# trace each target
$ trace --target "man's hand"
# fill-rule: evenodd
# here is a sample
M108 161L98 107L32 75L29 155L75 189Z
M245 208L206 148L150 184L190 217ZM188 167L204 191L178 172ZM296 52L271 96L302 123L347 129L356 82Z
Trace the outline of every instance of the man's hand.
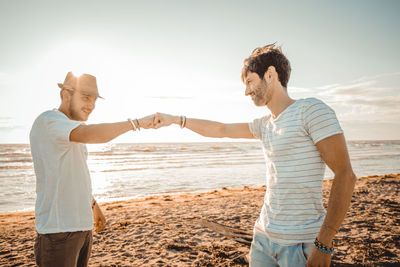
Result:
M179 124L180 124L180 117L162 113L156 113L154 116L154 128L157 129L162 127L169 126L174 123Z
M315 247L314 247L309 258L307 262L307 267L329 267L331 262L332 254L326 253L319 250Z
M139 127L142 128L147 129L154 128L154 119L155 115L151 115L144 117L140 119L138 119Z
M95 230L96 233L98 233L105 229L106 220L105 217L102 212L99 205L98 206L97 202L96 202L93 208L93 215L95 226L94 230Z

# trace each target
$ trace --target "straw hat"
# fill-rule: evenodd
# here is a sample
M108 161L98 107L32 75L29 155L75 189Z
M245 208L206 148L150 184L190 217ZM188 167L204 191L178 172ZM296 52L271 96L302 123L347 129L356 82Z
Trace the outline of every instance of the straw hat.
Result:
M99 95L97 86L96 77L88 74L83 74L79 76L75 76L72 72L68 72L64 81L64 83L58 83L58 86L62 89L76 90L83 94L87 95L94 96L104 99L104 98Z

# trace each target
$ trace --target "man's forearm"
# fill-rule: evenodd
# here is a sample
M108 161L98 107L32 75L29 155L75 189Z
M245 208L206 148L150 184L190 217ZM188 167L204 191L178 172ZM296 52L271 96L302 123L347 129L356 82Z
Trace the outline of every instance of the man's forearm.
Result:
M229 138L243 138L252 139L254 138L248 127L248 123L233 123L227 124L214 121L198 119L190 118L183 119L183 117L175 116L168 117L169 123L167 124L174 123L181 126L184 122L184 127L205 137L220 138L228 137Z
M320 231L318 238L322 243L329 246L334 238L336 233L339 229L344 219L350 205L353 192L356 180L357 178L351 170L344 173L340 173L336 174L333 180L327 210L327 214L323 224Z
M108 142L121 135L133 129L133 127L129 121L123 121L125 122L110 123L106 123L86 125L82 125L73 130L70 135L70 140L74 142L87 143L104 143Z
M194 119L190 118L186 118L185 123L185 128L187 128L194 132L195 132L203 136L208 137L220 138L225 137L224 134L223 130L225 126L223 123L208 120ZM181 118L175 115L174 119L174 123L180 125L181 125Z

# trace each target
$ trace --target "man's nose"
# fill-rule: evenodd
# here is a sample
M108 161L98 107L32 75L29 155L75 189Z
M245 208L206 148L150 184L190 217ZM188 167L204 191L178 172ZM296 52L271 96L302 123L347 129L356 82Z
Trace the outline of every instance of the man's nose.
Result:
M245 96L248 96L250 94L250 90L249 87L246 87L245 92Z
M95 101L93 101L89 103L88 106L92 111L95 107Z

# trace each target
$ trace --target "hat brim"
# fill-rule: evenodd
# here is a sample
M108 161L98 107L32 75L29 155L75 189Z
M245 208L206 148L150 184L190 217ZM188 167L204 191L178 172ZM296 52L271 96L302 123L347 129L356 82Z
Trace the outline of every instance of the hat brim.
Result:
M93 96L95 96L99 98L104 99L102 96L98 95L85 92L80 92L86 95ZM58 87L61 89L63 89L64 85L65 84L59 83L57 83ZM76 90L70 86L66 86L64 86L69 88L67 89L72 89Z
M99 95L86 92L78 91L79 92L84 95L91 96L93 96L103 99L105 99Z

